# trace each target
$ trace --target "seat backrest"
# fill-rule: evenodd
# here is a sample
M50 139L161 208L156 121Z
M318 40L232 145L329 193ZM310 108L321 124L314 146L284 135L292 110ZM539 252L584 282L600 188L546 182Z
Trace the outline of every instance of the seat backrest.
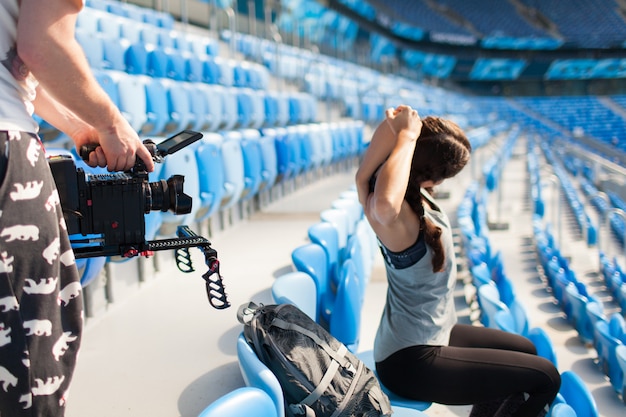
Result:
M199 417L277 417L278 415L274 404L271 397L265 392L257 388L251 387L243 387L230 392L219 398L212 403L199 414Z
M345 210L339 209L329 208L331 209L326 209L320 212L320 220L332 223L336 227L338 234L338 245L340 253L340 258L341 258L346 247L349 235L349 218L347 213Z
M94 69L93 72L96 79L99 84L107 94L112 101L119 107L119 94L116 81L112 77L113 72L106 70L98 70Z
M351 260L357 275L361 292L361 300L363 300L365 296L365 291L369 278L366 274L365 268L366 268L364 259L363 246L362 242L358 239L356 235L352 235L348 240L343 260Z
M148 50L146 46L143 42L133 42L126 48L125 53L124 60L127 72L131 74L137 74L148 75Z
M237 352L239 367L246 386L254 387L263 390L271 397L276 408L278 417L284 417L285 415L283 391L277 378L265 364L263 364L247 341L242 332L237 339Z
M565 403L558 403L553 406L551 410L550 415L552 417L578 417L575 411L572 407Z
M476 264L470 268L470 275L471 273L473 283L476 288L480 288L482 285L489 284L493 282L490 275L488 266L486 262L482 262Z
M500 310L508 310L508 308L500 299L497 287L493 284L482 284L478 290L478 296L481 309L481 320L485 326L494 328L496 327L495 320L495 313Z
M202 89L202 83L196 82L182 82L179 86L187 90L189 105L189 111L192 115L191 120L187 127L188 129L203 132L208 130L210 115L208 111L208 100Z
M616 347L616 361L618 365L621 370L622 381L621 388L621 392L623 396L626 391L626 345L620 345Z
M574 371L569 370L563 372L561 375L561 387L559 392L563 397L568 405L572 407L576 413L577 416L598 417L599 414L595 400L588 388L581 379Z
M104 52L104 39L102 35L95 32L91 32L85 29L76 28L75 35L76 39L81 46L86 56L89 65L91 69L105 69Z
M115 72L113 77L117 84L119 96L119 109L136 132L142 132L147 122L147 106L145 85L143 81L142 77L119 72Z
M145 76L147 77L143 77L146 95L146 105L147 121L142 134L148 136L162 135L166 127L170 121L170 115L167 100L167 89L160 78Z
M335 226L329 222L321 221L310 226L308 230L308 236L311 242L319 244L325 251L327 256L329 277L336 286L339 280L339 259L338 232Z
M233 129L239 122L239 108L237 92L237 88L233 87L226 87L218 86L221 87L223 92L222 96L223 102L223 119L224 123L221 129L228 130Z
M343 343L353 354L358 349L361 324L361 309L362 305L361 292L362 294L361 285L353 260L349 259L343 263L341 270L341 274L333 308L330 317L330 332L335 338Z
M170 114L171 125L167 127L169 132L175 132L187 129L195 124L195 117L196 117L191 108L191 101L189 96L189 92L184 81L166 80L164 82L167 89L168 107Z
M530 328L528 315L526 309L517 297L514 297L508 305L510 311L513 317L517 333L526 336Z
M223 161L222 150L223 137L218 133L209 132L204 134L196 151L196 156L198 165L200 198L200 206L197 212L196 218L199 222L207 219L220 209L222 199L225 192L224 159Z
M277 128L267 128L262 130L263 135L273 135L276 155L277 173L276 181L280 182L292 177L294 172L294 167L291 161L289 142L286 129L281 127Z
M608 324L609 326L609 333L614 337L622 341L622 343L626 343L626 340L623 339L626 335L626 323L621 313L616 312L610 315Z
M312 277L307 273L299 271L292 271L279 276L273 283L271 289L273 301L278 304L290 303L296 306L314 320L317 320L317 301L316 284Z
M508 310L500 310L495 313L494 318L494 322L498 329L511 333L517 333L517 329L515 323L512 313Z
M241 145L244 164L245 187L241 197L242 201L249 200L257 194L262 182L262 169L263 171L261 148L259 140L260 136L260 132L255 129L246 129L241 132Z
M348 215L348 234L351 235L355 233L357 224L359 220L363 219L363 212L361 204L357 200L338 198L331 202L331 207L338 209L345 210Z
M527 337L532 341L535 346L537 350L537 354L542 357L549 360L553 363L555 367L558 367L557 355L551 340L548 334L542 328L534 327L529 329Z
M332 310L329 301L331 295L327 265L327 257L323 248L314 242L296 247L291 254L292 261L296 270L307 273L312 277L316 284L317 294L317 301L318 323L320 317L329 318Z
M103 39L103 66L108 69L127 72L135 74L138 72L133 72L127 71L126 53L131 43L127 40L122 38L104 38ZM135 67L131 67L131 70L135 71Z
M222 153L224 160L224 182L226 187L226 191L223 197L222 204L222 208L226 209L231 207L240 201L241 195L245 187L245 182L244 163L242 150L238 131L231 131L229 132L224 132L224 141L222 145Z
M278 166L275 140L275 136L270 133L263 132L263 133L259 139L261 149L262 161L262 175L263 181L260 187L260 191L271 188L276 182L278 174Z
M209 85L205 83L198 83L194 84L198 89L198 91L204 94L206 98L206 105L207 105L205 118L208 124L205 130L214 132L221 128L224 122L224 107L222 93L223 95L223 88L212 85Z
M607 321L602 304L595 301L589 301L585 306L585 313L587 317L586 321L588 328L588 333L593 335L594 340L595 338L595 323L599 321Z

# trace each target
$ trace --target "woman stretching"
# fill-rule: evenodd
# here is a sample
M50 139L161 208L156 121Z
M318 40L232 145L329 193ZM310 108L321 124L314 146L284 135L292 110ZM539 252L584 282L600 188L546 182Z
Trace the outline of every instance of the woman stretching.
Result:
M538 417L544 415L560 389L560 374L551 362L538 356L531 341L519 335L494 329L456 323L453 294L456 281L456 267L452 236L448 219L426 190L459 173L469 160L471 145L462 130L453 122L435 117L420 118L417 111L408 106L400 106L386 111L386 119L378 126L356 175L358 195L366 216L377 236L385 262L388 282L387 298L374 344L374 355L377 372L382 383L394 393L407 398L450 405L473 404L471 417L490 416Z

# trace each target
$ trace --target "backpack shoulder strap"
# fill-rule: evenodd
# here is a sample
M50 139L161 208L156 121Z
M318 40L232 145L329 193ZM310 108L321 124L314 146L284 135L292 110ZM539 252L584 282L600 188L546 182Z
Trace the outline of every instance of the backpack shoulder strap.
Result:
M338 351L335 350L317 335L313 332L301 326L294 323L287 322L281 319L275 318L272 322L272 326L280 328L284 330L293 330L305 335L311 339L318 345L335 361L344 368L346 368L354 373L353 366L345 356L347 349L343 349L344 346L340 347Z

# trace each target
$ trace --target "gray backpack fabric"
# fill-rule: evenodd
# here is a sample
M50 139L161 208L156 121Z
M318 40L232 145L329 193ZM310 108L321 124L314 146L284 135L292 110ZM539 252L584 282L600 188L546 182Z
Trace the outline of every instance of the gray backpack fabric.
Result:
M269 305L258 306L252 302L239 307L238 318L244 325L244 334L259 358L276 376L280 383L284 393L287 417L377 417L390 416L392 412L388 398L382 391L374 373L369 369L341 343L307 315L291 304Z

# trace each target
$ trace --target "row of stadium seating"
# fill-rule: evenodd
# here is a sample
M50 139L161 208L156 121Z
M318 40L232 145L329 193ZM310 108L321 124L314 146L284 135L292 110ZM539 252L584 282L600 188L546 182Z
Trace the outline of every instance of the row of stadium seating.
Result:
M382 5L394 22L402 21L411 22L411 26L424 37L429 33L432 40L441 33L454 38L458 42L460 37L476 42L480 40L517 39L554 40L544 45L551 49L563 43L585 48L623 47L626 30L618 2L612 0L601 2L590 0L577 0L574 5L557 0L546 1L528 0L521 0L513 2L482 2L458 0L447 0L434 3L422 1L384 3L379 0L370 0L366 2L359 2L352 0L343 0L342 3L368 19L367 2L380 9ZM408 31L401 26L392 26L392 32L401 36ZM552 24L551 28L538 22L541 16ZM577 13L571 13L571 7L576 7ZM532 22L532 16L536 16L537 22ZM302 2L301 7L306 7L306 2Z

